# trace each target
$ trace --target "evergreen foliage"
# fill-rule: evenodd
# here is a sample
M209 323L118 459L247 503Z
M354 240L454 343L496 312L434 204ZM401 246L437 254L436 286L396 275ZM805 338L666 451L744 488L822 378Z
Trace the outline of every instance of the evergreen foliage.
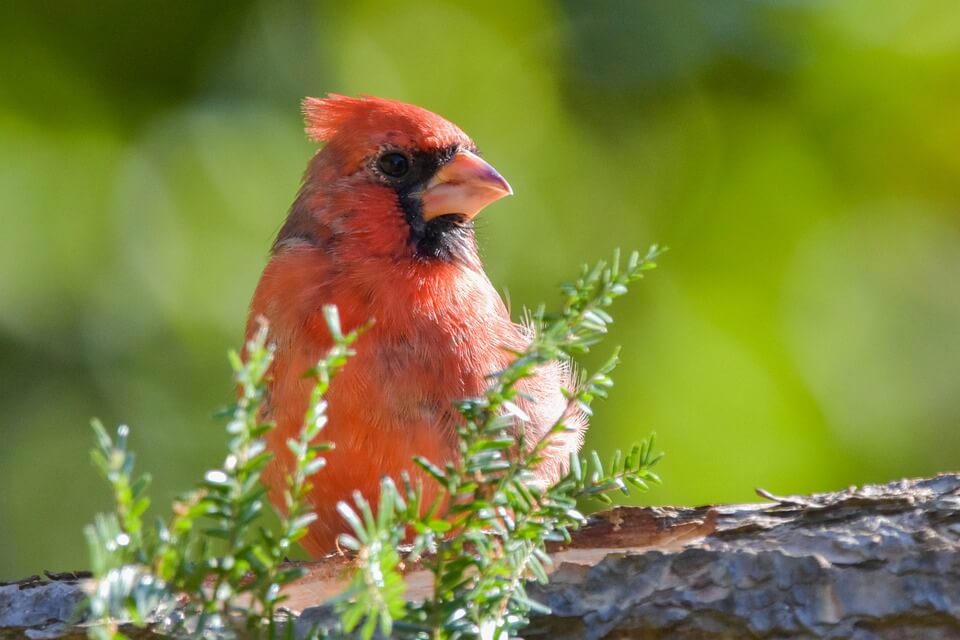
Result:
M563 286L564 302L559 312L550 315L542 308L533 314L535 336L504 370L492 374L486 395L460 401L459 457L443 464L418 457L415 462L438 487L436 498L426 503L422 485L406 477L383 480L376 508L358 493L337 506L353 533L341 536L341 546L357 556L352 581L336 603L341 626L316 631L317 635L355 633L367 639L376 633L407 638L509 638L523 628L531 611L547 612L525 594L527 579L548 580L547 542L569 540L569 532L586 522L576 503L587 497L610 503L610 493L641 489L660 480L651 468L657 462L652 437L603 464L597 454L571 456L568 472L550 487L536 481L534 473L552 437L568 429L567 420L578 412L590 413L593 400L607 396L617 355L566 393L569 409L541 440L526 439L518 383L552 360L569 362L598 343L613 320L606 309L654 264L660 250L653 246L644 257L635 251L623 265L619 256L583 270L577 280ZM228 453L220 468L208 472L200 486L174 503L171 519L144 526L149 476L134 476L134 454L127 449L128 427L120 426L114 439L96 422L93 461L113 490L115 512L99 516L86 531L97 585L90 596L91 636L99 640L118 636L118 619L173 635L232 637L261 634L272 638L293 632L278 610L283 600L282 587L302 575L302 569L283 561L315 517L306 502L312 482L322 482L323 453L334 445L318 440L326 418L324 397L331 380L353 354L352 346L364 328L343 334L335 307L323 309L335 345L310 373L316 384L300 436L287 441L293 460L281 510L271 506L260 478L270 456L263 438L273 425L260 422L265 377L274 356L265 325L246 346L246 357L230 356L240 393L227 425ZM420 564L434 576L433 595L421 602L406 602L402 568ZM275 532L263 525L262 515L272 508L281 521Z

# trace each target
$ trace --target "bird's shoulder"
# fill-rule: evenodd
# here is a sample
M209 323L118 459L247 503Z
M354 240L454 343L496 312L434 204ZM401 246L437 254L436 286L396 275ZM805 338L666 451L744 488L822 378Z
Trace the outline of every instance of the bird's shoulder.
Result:
M272 339L276 342L283 342L295 335L302 334L313 316L322 315L322 308L324 304L337 302L330 299L330 284L334 277L334 265L325 253L306 246L291 245L274 252L264 270L251 301L247 331L248 337L262 320L267 322Z

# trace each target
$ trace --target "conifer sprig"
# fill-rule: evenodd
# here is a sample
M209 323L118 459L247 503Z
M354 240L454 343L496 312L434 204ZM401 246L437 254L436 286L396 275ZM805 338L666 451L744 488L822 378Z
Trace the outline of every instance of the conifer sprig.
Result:
M323 633L355 633L369 639L377 632L403 638L508 638L524 627L530 612L547 610L526 596L527 579L548 580L547 542L569 540L570 532L585 522L577 501L590 498L609 503L609 493L643 489L660 478L650 468L657 462L652 437L632 447L625 457L618 450L605 467L596 453L572 456L563 477L548 486L536 477L553 438L563 435L580 414L590 415L592 402L608 395L617 355L566 391L567 409L540 440L527 441L521 382L550 361L571 362L599 342L613 319L606 309L651 267L661 251L655 246L643 257L634 252L623 265L619 256L582 271L575 281L563 286L564 302L559 312L550 315L541 308L532 315L533 338L504 369L491 375L489 388L482 397L463 399L456 461L415 460L434 491L406 476L383 480L375 509L359 492L337 507L352 532L339 540L344 549L356 554L355 570L348 589L338 598L339 626ZM118 619L174 635L237 637L251 634L274 638L292 634L292 627L278 624L283 585L302 575L301 569L282 562L316 517L308 507L311 482L322 481L323 455L332 445L318 440L326 420L326 396L333 376L346 364L362 328L343 334L335 307L323 309L335 345L309 374L316 381L301 432L285 443L291 455L276 530L263 526L262 515L272 509L260 478L271 457L264 442L273 425L262 422L265 382L274 355L264 324L246 346L246 356L229 355L240 394L228 413L228 453L221 467L207 473L198 488L174 502L172 518L145 526L149 476L134 477L134 457L127 447L128 428L120 427L114 440L99 423L94 423L97 445L92 459L113 490L114 511L98 517L86 530L96 582L90 600L91 636L102 639L118 636ZM418 563L434 574L432 596L415 604L406 601L402 569Z
M358 552L361 567L340 604L346 631L361 627L362 637L370 638L376 627L389 636L400 611L404 619L403 632L418 638L509 637L524 625L530 609L544 610L525 595L525 579L547 580L547 541L569 539L569 531L586 521L577 508L577 499L587 497L609 502L610 491L628 492L628 486L640 489L660 480L651 469L659 457L652 454L653 438L634 446L626 457L617 452L605 470L595 452L586 457L573 456L566 474L552 486L543 487L535 474L552 439L568 430L577 410L589 415L592 401L607 395L617 354L568 394L569 408L538 442L526 443L519 383L545 364L554 361L569 362L575 353L585 353L601 339L612 319L606 309L648 270L654 268L659 249L654 247L643 257L633 252L623 266L617 253L609 264L601 262L591 269L584 268L576 281L563 286L565 300L560 312L550 316L541 309L534 315L535 334L528 347L516 355L507 367L491 376L491 385L483 397L461 401L458 408L465 421L459 432L459 460L441 465L419 457L416 464L440 486L440 497L431 505L421 504L422 491L405 478L402 493L391 480L381 486L381 507L375 519L365 501L339 504L354 533L342 537L344 545ZM434 574L434 587L431 599L404 608L396 549L408 529L416 532L411 554ZM367 579L371 571L379 580Z
M332 446L317 439L326 421L324 396L334 375L346 364L361 329L343 334L335 307L323 309L335 345L309 374L316 381L306 419L299 435L286 441L291 457L284 497L284 508L275 511L280 523L276 533L263 525L263 513L272 509L260 476L271 457L264 438L273 426L261 421L266 376L274 357L265 322L246 345L246 355L229 354L239 392L238 400L227 412L228 453L221 467L207 472L199 487L175 501L169 523L159 519L146 533L141 518L149 503L143 494L150 477L133 479L134 456L127 448L128 427L121 426L114 441L99 423L93 423L98 447L92 452L94 463L113 489L115 513L100 515L86 531L97 586L89 601L91 618L101 623L90 625L90 636L105 638L117 636L117 618L141 625L152 623L162 633L231 637L266 627L274 637L277 608L282 601L281 587L302 575L302 569L283 563L296 541L303 536L315 517L306 503L313 475L323 467L322 453Z

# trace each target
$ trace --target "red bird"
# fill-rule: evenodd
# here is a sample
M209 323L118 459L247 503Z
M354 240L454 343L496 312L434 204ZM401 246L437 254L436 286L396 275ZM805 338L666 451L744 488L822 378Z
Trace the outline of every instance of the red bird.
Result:
M337 535L347 529L334 507L356 489L375 501L381 478L408 470L414 478L423 477L411 459L418 454L440 464L456 455L457 399L482 395L488 384L486 376L509 362L509 351L524 348L530 339L530 328L512 322L504 304L482 268L473 231L473 218L487 205L513 192L493 167L479 157L475 143L455 125L425 109L392 100L331 95L323 99L307 98L303 104L309 138L327 144L310 160L300 190L273 245L272 253L252 300L247 335L254 333L258 316L267 319L276 348L264 413L277 424L267 441L275 457L265 475L274 503L282 504L283 478L291 459L284 442L300 431L313 382L303 376L333 344L321 310L327 304L337 305L345 331L374 319L375 323L355 344L355 353L328 391L328 423L321 437L334 443L324 470L315 479L310 499L318 517L302 542L314 557L333 550ZM557 363L543 368L520 386L527 399L520 404L531 420L525 428L531 439L542 435L567 409L562 390L573 385L570 369ZM571 419L575 429L557 436L539 473L546 482L557 478L580 443L586 426L582 415ZM428 498L434 482L423 480Z

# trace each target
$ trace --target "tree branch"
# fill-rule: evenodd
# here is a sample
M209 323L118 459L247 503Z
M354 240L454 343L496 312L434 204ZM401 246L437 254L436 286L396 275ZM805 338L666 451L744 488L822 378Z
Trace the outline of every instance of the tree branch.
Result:
M823 494L781 497L758 491L769 503L689 508L617 508L595 515L567 547L553 547L554 569L549 585L531 585L528 595L552 608L552 615L535 617L523 636L551 638L851 638L856 640L960 637L960 474L945 474L933 478L902 481ZM71 611L79 600L82 580L66 575L66 579L0 585L0 638L27 632L33 637L68 637L81 631L69 624ZM288 608L301 613L299 627L305 631L313 622L333 620L329 606L317 605L343 587L349 559L333 557L309 565L309 575L288 587ZM412 566L407 573L408 597L416 598L429 590L429 574Z

